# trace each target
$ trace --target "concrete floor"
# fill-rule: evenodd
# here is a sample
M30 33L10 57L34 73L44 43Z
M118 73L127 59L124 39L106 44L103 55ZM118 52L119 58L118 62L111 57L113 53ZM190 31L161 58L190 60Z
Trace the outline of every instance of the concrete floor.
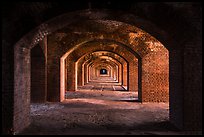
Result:
M73 92L66 92L66 98L67 98L64 102L52 103L48 102L43 104L34 103L36 104L31 104L31 125L26 129L22 132L18 134L23 135L180 135L185 134L177 131L169 122L169 103L141 103L137 101L137 92L120 91L112 90L113 91L104 90L103 91L104 87L99 90L86 90L86 88L82 88L81 90Z

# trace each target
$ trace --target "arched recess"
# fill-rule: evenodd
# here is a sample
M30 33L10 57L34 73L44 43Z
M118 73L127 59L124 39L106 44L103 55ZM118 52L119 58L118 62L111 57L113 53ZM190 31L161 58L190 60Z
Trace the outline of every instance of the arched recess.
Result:
M99 68L101 69L98 69L100 73L100 75L108 75L109 73L108 69L107 69L103 67Z
M115 52L121 56L125 57L125 58L129 63L129 73L132 74L132 75L133 76L128 77L129 81L129 89L127 90L134 91L137 89L138 89L138 94L141 95L141 92L139 91L141 88L139 84L138 83L138 79L140 80L141 80L139 73L141 73L139 70L141 69L141 65L137 65L140 61L140 59L138 59L138 54L130 48L123 44L112 40L102 39L97 39L89 41L87 40L89 39L87 36L86 42L83 42L75 46L61 57L61 72L60 70L61 74L59 75L63 76L59 79L61 79L61 100L63 100L65 91L66 91L65 86L65 80L64 82L65 76L68 74L64 74L65 70L64 71L65 65L65 59L68 65L66 68L69 67L69 74L75 74L75 63L77 60L79 58L86 53L88 52L86 51L92 51L90 52L101 50L106 50L111 52ZM73 91L76 89L75 84L76 86L75 75L68 76L68 77L69 85L68 90ZM57 69L55 69L55 73L57 73ZM133 74L134 76L135 75L137 74L139 75L134 77ZM130 73L134 71L135 73ZM139 78L137 79L134 78L137 77ZM60 54L56 55L59 56L59 55Z
M122 84L125 88L126 90L128 86L127 84L128 84L127 78L128 76L127 70L128 64L127 60L125 60L125 58L117 54L118 53L110 52L105 50L103 51L95 51L91 53L88 53L83 56L77 61L78 63L79 76L81 74L81 78L79 77L78 81L78 83L79 81L78 86L84 86L87 82L87 77L86 73L83 72L87 72L86 69L86 67L84 65L93 58L96 58L93 56L106 56L116 59L114 60L118 60L122 66L123 74L120 76L122 80ZM85 71L82 71L83 70Z
M89 60L85 61L82 65L82 69L85 70L82 72L87 72L87 70L89 70L91 62L91 60ZM109 65L105 66L104 64L103 67L104 68L101 68L102 69L106 69L108 71L107 74L108 75L110 76L112 72L111 71L112 67ZM82 83L88 84L89 80L88 82L88 76L89 72L87 73L82 73L82 74L84 77L83 81L85 81ZM95 69L95 72L93 72L95 76L96 72L97 73ZM100 68L99 68L98 68L99 70Z
M105 16L101 17L89 16L95 13L91 12L91 14L80 14L82 11L64 15L63 15L41 25L25 36L15 45L14 50L14 69L15 67L14 74L14 94L19 95L20 93L21 98L14 97L14 112L14 131L17 132L21 131L24 128L30 123L29 116L30 90L30 49L34 46L40 41L47 35L52 33L61 28L69 24L80 20L80 23L84 19L104 19L109 16L110 13L105 12ZM167 35L162 35L161 30L156 27L152 24L147 23L147 27L143 26L141 22L145 22L146 21L136 22L132 21L132 16L129 18L122 18L117 14L117 20L120 21L129 23L133 25L138 26L142 28L146 28L150 32L162 40L162 42L167 41L166 46L170 46L173 43L170 37L164 37ZM60 101L60 94L59 89L61 88L59 82L55 88L49 91L51 95L48 99L51 101ZM135 38L132 43L131 41L127 42L126 40L131 38L128 34L128 38L126 39L126 36L122 38L123 42L121 40L119 35L118 38L111 37L112 34L107 37L122 43L128 43L127 45L131 46L132 44L133 51L138 50L133 46ZM180 86L172 86L172 90L179 91L174 94L170 96L176 96L182 98L180 94L182 90ZM172 119L180 119L183 115L179 112L177 113L176 107L172 112ZM87 40L79 39L74 45L78 45L76 43L80 43L80 41L84 43L93 39L98 37L100 40L101 36L101 33L100 35L92 36L91 39L83 37ZM158 94L155 93L146 98L144 101L152 101L147 99L152 98L152 95L156 96ZM176 101L175 98L172 98L172 101L180 106L182 104ZM172 54L177 55L180 57L180 53L175 50ZM149 92L147 88L143 96L147 96ZM18 126L21 122L25 123L23 127ZM73 18L76 14L80 15L79 18ZM56 25L59 20L63 20L64 21L58 24L60 25ZM55 79L59 81L60 74ZM172 78L173 82L180 80ZM179 67L175 70L180 72ZM21 118L20 115L24 115L24 118ZM56 60L59 60L61 56L59 56ZM103 35L104 39L108 36ZM59 71L59 67L55 67ZM180 78L183 76L179 75L178 77ZM149 76L145 75L147 76L143 78L147 78ZM28 82L23 83L24 80ZM70 48L64 51L68 51ZM172 72L172 76L176 76L173 74ZM127 33L129 33L129 29L128 31ZM143 57L145 56L141 56L141 58ZM49 83L48 84L49 89ZM145 85L142 86L145 87ZM18 105L21 104L21 106ZM58 65L59 66L60 62ZM173 62L173 58L172 59Z
M111 67L108 72L110 77L115 78L113 77L118 77L116 78L118 83L120 81L121 84L122 82L121 83L122 79L119 77L122 76L118 74L122 74L122 65L118 62L115 60L111 60L107 59L104 61L98 62L105 65L102 66L95 63L97 63L95 60L93 63L94 68L98 70L97 73L99 75L100 75L100 71L99 70L104 68L101 67L105 67L106 63L108 65L109 63ZM103 57L105 56L100 56Z
M114 74L112 73L117 72L115 73L117 76L117 82L120 82L118 81L119 79L118 73L122 73L122 68L120 63L115 60L114 61L112 60L106 60L104 61L103 59L99 58L95 60L90 62L88 65L89 68L92 68L93 71L98 69L99 70L103 68L109 69L105 67L107 66L108 67L109 65L110 74L109 76L113 78L114 78L113 76ZM100 76L100 72L98 70L96 73L96 77L99 77ZM89 74L91 73L90 71ZM90 80L91 82L91 77Z
M84 84L88 84L89 80L88 82L88 74L89 72L88 71L90 67L89 67L91 63L91 60L89 60L85 61L82 65L82 67L86 73L81 74L84 75ZM109 69L111 72L112 67L110 66L106 69ZM103 67L105 68L107 66L104 65Z
M102 56L106 56L109 57L114 58L115 61L117 59L113 57L115 56L120 57L116 55L112 53L113 54L109 54L112 52L98 51L99 52L88 53L80 58L79 59L77 62L78 66L78 70L80 70L79 73L80 71L79 75L81 76L81 75L83 76L78 79L78 80L80 84L79 83L80 87L84 82L82 82L84 77L84 71L81 70L85 68L83 67L82 69L83 64L88 61L93 60ZM102 54L104 55L101 55ZM121 61L121 58L120 59ZM83 71L83 74L82 73Z
M117 63L119 67L119 71L122 71L117 73L120 73L115 75L119 75L119 77L118 81L120 81L120 83L127 83L122 81L124 81L121 74L122 74L123 70L122 70L124 66L124 64L127 62L123 62L122 64L121 60L123 61L125 60L122 60L122 58L118 58L120 59L118 60L113 56L117 56L117 58L120 57L112 53L111 55L110 53L112 52L109 52L105 51L107 52L98 51L98 54L100 52L102 52L104 54L104 55L98 55L98 57L94 57L84 61L85 62L81 62L84 60L82 59L80 59L79 62L81 65L82 66L81 69L84 69L84 65L87 61L90 62L98 58L105 57L112 59L114 59L115 62L119 62ZM83 78L87 79L86 78L86 74L83 73L82 76L85 75ZM105 52L107 54L110 54L108 56L105 56ZM92 55L96 54L97 52L93 52L95 53L92 53ZM127 77L127 73L125 73L126 75Z
M112 78L114 79L115 75L115 71L113 75L112 71L113 72L112 70L114 69L112 68L107 65L105 66L101 66L95 67L96 73L97 75Z
M106 64L102 65L94 66L93 71L95 71L95 75L94 73L93 78L96 79L99 75L99 77L104 76L111 78L113 78L112 69L113 69L110 65Z
M113 64L106 62L101 63L101 65L98 64L99 63L101 62L97 62L97 64L96 64L92 63L91 62L88 66L90 69L89 68L90 72L89 73L90 77L89 82L94 82L96 80L100 82L101 80L101 82L103 81L98 78L101 77L100 71L98 70L103 69L105 69L109 71L107 75L101 75L104 76L108 76L110 78L112 77L113 79L113 71L117 71L116 68L117 70L117 66L114 65L113 67ZM92 74L92 76L91 74L92 72L90 71L94 71L95 71L95 75ZM103 82L106 83L106 81Z
M88 75L89 73L89 82L90 82L92 78L92 81L95 76L95 78L99 76L100 76L100 75L99 71L96 70L102 69L102 67L109 70L108 74L110 75L108 76L112 76L112 69L116 69L116 66L113 66L116 64L112 65L114 64L109 62L111 61L101 61L101 59L96 59L98 60L91 61L91 59L87 65L87 67L89 71ZM95 72L94 76L93 73L91 76L91 71L95 71Z

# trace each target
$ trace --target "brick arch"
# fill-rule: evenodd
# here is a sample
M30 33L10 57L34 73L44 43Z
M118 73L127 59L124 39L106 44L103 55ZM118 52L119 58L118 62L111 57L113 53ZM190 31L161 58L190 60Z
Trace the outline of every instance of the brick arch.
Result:
M144 44L146 45L138 46L138 42L135 43L128 40L127 41L128 38L132 39L132 37L135 38L135 35L131 33L131 36L128 32L128 36L127 34L122 35L122 37L119 37L112 34L99 32L97 33L89 33L81 36L81 37L77 34L80 37L77 37L77 41L73 41L72 43L69 43L69 48L67 45L66 37L65 37L59 42L60 48L67 48L62 51L69 51L65 54L70 54L70 52L73 52L83 44L89 43L100 42L103 44L110 43L112 42L112 49L116 49L121 46L133 53L133 54L139 58L139 64L144 60L143 66L145 66L140 68L144 70L149 66L148 65L144 65L144 63L148 63L149 65L150 66L154 66L153 69L147 69L153 74L147 73L146 72L139 69L139 73L144 72L141 77L142 77L143 81L148 81L150 82L145 82L138 84L143 86L142 92L143 91L144 91L142 96L148 95L148 97L146 98L140 97L144 101L148 102L149 101L158 102L167 101L168 103L168 95L162 99L158 98L154 98L159 95L162 97L166 94L168 94L168 81L167 83L168 77L168 72L165 72L166 71L168 71L168 68L165 70L164 67L169 65L168 64L168 52L163 46L163 45L152 37L145 39L146 42L141 42L139 41L140 44ZM153 87L153 89L148 89L149 83L159 82L157 81L160 80L162 86L158 85L158 87ZM154 75L154 69L158 69L160 69L161 67L161 72L164 72L158 75ZM163 64L159 64L153 63L156 62L160 61L162 60L166 60L167 61ZM155 52L156 53L160 53L159 52L164 54L160 54L160 56L156 56ZM162 90L166 93L165 94L159 94ZM160 91L159 92L155 89L160 87ZM144 33L140 32L143 34L137 36L136 37L140 37L142 35L142 37ZM147 61L152 59L154 59L154 61L150 62ZM70 49L70 45L75 47ZM71 59L73 59L73 60L80 57L75 56L77 57ZM164 79L159 77L165 77L165 79ZM152 57L150 56L146 56L148 55L152 55ZM142 58L141 62L140 61L141 57ZM141 90L140 87L139 90ZM53 38L54 40L54 35ZM102 49L103 50L106 48Z
M97 55L100 56L107 56L112 58L118 61L122 66L123 72L122 76L119 77L119 81L122 80L121 82L126 88L127 84L127 68L128 62L124 59L126 58L122 57L116 53L107 51L103 50L105 51L96 51L90 52L84 55L80 58L77 60L78 68L77 70L79 71L79 76L81 73L81 78L78 78L78 84L79 86L83 86L84 85L84 81L86 78L86 77L83 70L84 70L84 64L88 61L92 59L92 54L94 57L99 53L103 53L103 55Z
M22 92L22 99L18 98L19 99L15 98L14 104L19 104L23 105L23 108L27 108L28 109L23 109L19 106L15 107L14 111L14 115L16 116L14 119L14 131L17 132L21 130L29 124L29 103L25 102L26 103L23 103L23 99L28 99L29 101L29 94L26 93L30 91L29 86L30 88L30 79L29 75L30 67L29 68L30 60L30 49L33 47L40 41L49 34L50 34L59 29L62 27L66 26L69 21L67 23L63 22L64 23L60 24L62 26L56 26L56 22L60 21L56 18L53 20L45 23L41 25L25 36L18 42L15 44L14 51L14 67L16 68L14 71L14 94L20 94L21 90ZM25 115L24 119L18 118L18 116L17 112L21 112L22 115ZM23 121L26 123L24 127L19 127L18 125ZM73 21L73 18L64 18L67 22L67 19ZM23 79L24 80L28 81L28 83L22 83ZM70 15L69 13L69 17L73 17ZM125 21L124 19L124 22L128 22L127 20ZM20 66L17 64L21 64ZM24 72L23 76L22 72ZM65 23L65 25L62 24ZM161 39L164 37L160 36L162 37ZM171 43L171 42L172 41L168 42Z
M116 69L118 66L118 64L114 62L109 60L104 62L102 61L101 63L101 59L99 59L93 62L90 62L90 64L88 64L88 69L89 67L91 71L91 68L96 69L101 69L106 67L107 65L109 68L110 69Z
M89 41L93 42L98 41L100 41L104 43L110 42L115 43L126 48L127 49L137 56L140 60L141 57L144 57L143 60L145 60L147 54L152 52L152 49L154 53L154 47L156 47L155 50L165 49L166 48L162 47L160 43L150 36L150 40L153 40L154 41L147 44L146 45L148 46L140 46L143 48L138 47L138 43L131 42L133 38L138 37L131 33L126 33L120 37L116 36L115 35L110 33L105 33L99 32L97 33L90 33L79 36L77 32L77 40L70 43L68 42L66 37L70 38L68 39L72 39L72 37L71 36L75 34L73 34L66 36L62 36L61 40L58 42L56 42L56 45L61 45L61 48L68 47L62 51L67 51L67 50L71 52L80 47L81 43L83 44L88 42ZM168 101L168 97L163 100L152 100L153 97L154 99L155 94L160 94L157 92L152 91L153 94L143 101ZM143 73L144 79L151 79L155 81L156 82L158 78L156 79L152 79L148 73ZM148 86L148 83L146 83L147 85L143 84L143 90ZM147 95L149 91L149 89L146 89L146 93L145 94ZM139 40L139 44L144 44L144 42L140 42ZM164 56L162 56L158 58L167 58ZM51 39L55 39L55 38L54 34ZM155 68L158 68L160 66L155 66ZM147 39L147 42L149 42L149 39ZM52 90L53 89L54 91L54 88L50 89ZM169 89L165 89L163 90L167 90ZM139 34L138 38L140 36ZM69 47L67 46L68 44L69 46ZM142 71L140 70L139 70L140 72ZM138 89L141 90L141 88ZM58 33L57 31L56 34ZM73 47L75 48L70 48ZM150 58L152 57L147 57Z
M82 67L83 65L83 69L85 69L87 65L88 62L88 64L92 62L93 62L91 58L90 60L88 60L84 62L83 61ZM119 67L119 71L122 71L122 63L118 61L117 59L114 58L111 58L115 60L116 63L116 60L117 60L117 64ZM84 75L85 80L87 76L87 74L86 73L81 74ZM119 81L123 80L122 79L120 75L119 77ZM95 58L97 59L101 57L100 55L98 58ZM102 56L104 56L103 54ZM94 59L94 60L95 60L96 59ZM122 82L121 81L121 83L122 83Z
M85 10L70 12L56 17L43 23L39 26L34 29L24 36L18 43L21 44L21 42L29 43L29 45L26 44L25 47L28 48L32 47L48 35L61 29L69 25L74 24L78 22L83 22L89 20L115 21L117 22L129 24L130 26L134 26L134 28L141 28L141 29L146 31L147 32L151 35L160 38L158 39L164 43L168 42L170 44L166 44L164 45L168 47L171 43L171 45L176 45L171 37L167 37L170 35L164 31L160 28L159 28L154 24L136 16L134 14L126 13L123 11L119 12L114 12L110 10L100 10L94 9L96 10L92 10L88 9L90 10ZM27 41L23 40L27 38Z
M114 74L116 71L116 80L120 83L122 83L121 81L119 82L119 77L118 73L121 74L122 74L122 69L121 65L122 67L121 63L120 63L116 60L112 58L105 61L101 61L104 59L100 57L108 57L106 56L101 56L97 58L92 61L91 60L89 65L88 63L88 67L92 68L92 67L102 69L102 67L105 67L106 65L110 65L113 71L113 69L115 69Z
M96 18L103 13L106 13L106 18L117 20L138 26L140 28L148 32L164 44L170 50L170 116L171 122L181 129L192 130L202 130L202 79L202 35L201 31L202 25L202 20L200 17L202 9L201 4L196 2L186 3L172 3L166 2L157 4L141 3L134 2L127 5L121 5L123 10L128 10L132 13L117 12L109 10L91 10L94 14ZM20 123L28 117L20 118L21 122L17 122L19 118L16 120L13 116L19 117L18 115L25 111L20 108L14 110L5 108L8 106L12 108L21 104L23 109L24 108L28 107L18 99L17 103L14 101L8 102L8 97L12 100L16 99L14 96L25 92L29 88L22 87L21 89L14 93L14 85L16 84L17 78L14 83L14 73L16 66L14 68L14 54L13 43L33 26L28 23L35 24L34 22L41 23L48 18L67 11L76 9L82 9L83 7L74 6L70 5L68 9L64 9L60 12L53 8L49 10L41 10L50 5L46 3L39 7L40 11L36 12L36 4L33 2L34 6L26 6L21 10L22 15L27 15L19 17L19 12L15 13L16 9L12 9L9 2L6 7L14 11L13 15L18 17L13 19L16 21L9 20L11 25L2 25L6 26L5 33L9 34L5 41L3 37L2 50L9 53L2 52L3 56L3 72L9 72L9 74L3 74L4 83L3 84L3 95L3 107L3 127L6 128L4 132L14 134L28 125L26 124L19 128L13 127L13 124ZM32 31L30 36L24 39L26 41L23 46L30 45L33 36ZM32 19L32 20L23 24L24 17L28 17ZM120 8L117 2L116 6L108 7L114 10ZM59 21L67 20L65 21L73 20L73 15L69 19L65 18ZM15 29L9 28L9 26L13 26L14 21L16 24ZM22 54L28 55L26 49L22 50ZM15 36L13 42L9 43L12 37ZM169 11L163 14L163 9ZM22 65L30 65L25 63L21 62ZM39 17L39 13L45 15ZM20 77L25 75L17 75L16 77ZM24 80L30 80L27 76ZM34 31L35 35L40 32ZM22 72L29 73L23 69ZM85 13L88 15L89 9ZM27 60L30 58L23 57ZM7 63L11 61L11 65ZM21 28L16 31L16 28ZM158 25L150 23L153 22ZM21 113L16 115L17 112ZM176 37L174 39L170 37ZM22 19L23 21L18 21ZM27 10L24 9L27 7ZM153 9L157 8L157 10ZM22 31L18 30L22 29ZM33 7L35 8L28 8Z
M81 56L87 53L87 51L91 52L101 50L105 50L117 53L118 54L126 59L129 65L128 66L130 69L129 73L132 75L127 78L128 80L129 78L128 86L130 91L134 91L138 90L139 95L141 95L140 85L138 84L138 80L141 80L139 73L142 73L138 71L141 69L141 65L137 64L141 62L140 61L137 57L138 57L138 54L123 44L113 40L107 39L109 40L103 39L104 40L98 39L90 39L89 36L86 36L86 41L81 43L78 43L74 48L69 50L62 56L60 60L61 67L61 72L60 77L61 75L60 97L61 101L64 99L65 85L66 84L64 80L64 71L66 70L62 70L65 68L63 63L66 57L66 59L69 65L69 74L75 74L74 69L75 71L75 64L74 62L78 60ZM71 76L68 76L70 82L68 83L70 87L69 86L70 90L75 90L75 76L73 75L69 75ZM51 83L50 85L52 86L50 90L56 89L55 91L59 90L54 88L58 87L57 86L57 78L56 81ZM54 77L56 77L56 73L60 71L55 68L53 74L55 74ZM52 57L57 61L59 60L56 56ZM112 46L112 44L116 44L114 45L117 46L117 49ZM61 46L60 45L59 49L54 49L60 51L62 47ZM56 94L52 96L56 98L57 95ZM57 56L59 57L60 55L58 52ZM101 43L101 46L97 46L95 45L100 45ZM136 80L135 77L139 77ZM66 47L64 46L63 46L64 49ZM119 46L117 45L120 44ZM64 51L66 50L61 50Z

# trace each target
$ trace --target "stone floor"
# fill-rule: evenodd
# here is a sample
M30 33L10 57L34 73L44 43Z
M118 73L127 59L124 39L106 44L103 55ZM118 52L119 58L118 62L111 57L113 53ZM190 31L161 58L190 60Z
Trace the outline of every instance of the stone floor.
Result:
M107 91L125 91L125 89L120 85L110 85L102 84L99 84L95 85L86 85L82 87L78 87L78 90L92 90Z
M103 90L108 91L123 91L127 90L121 85L122 84L118 82L112 78L108 77L99 77L101 78L96 78L91 80L88 84L86 84L83 86L78 86L77 89L80 90L98 90L105 91Z
M169 103L142 103L138 102L137 97L137 92L119 91L113 89L115 88L110 88L113 90L102 90L108 88L99 86L102 88L88 90L85 88L81 90L73 92L66 92L66 100L62 102L54 103L49 102L42 104L34 103L36 104L31 104L31 123L29 127L18 135L183 135L187 133L177 131L169 122Z

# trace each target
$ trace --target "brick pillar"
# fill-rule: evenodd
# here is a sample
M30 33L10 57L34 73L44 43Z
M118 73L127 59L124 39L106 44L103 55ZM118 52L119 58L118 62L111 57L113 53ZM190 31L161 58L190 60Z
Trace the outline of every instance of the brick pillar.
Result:
M129 71L129 91L138 91L138 62L136 59L135 62L130 62Z
M77 80L77 86L82 86L82 78L83 80L82 74L82 70L83 72L82 67L82 63L80 61L77 66L77 77L78 75Z
M60 65L61 51L59 51L59 44L57 42L53 41L53 39L52 37L48 37L48 44L49 46L47 50L47 100L52 102L56 102L60 101Z
M36 102L34 103L41 102L45 102L46 100L45 81L46 83L45 74L45 56L41 47L40 46L39 44L31 49L31 102Z
M66 74L67 80L67 91L75 91L75 62L71 60L68 56L66 60L67 64L67 76Z
M191 39L191 40L186 46L184 50L184 96L183 94L184 100L184 109L183 107L184 113L183 111L184 119L184 130L191 131L202 131L202 83L202 38L198 39L199 37L195 40Z
M13 120L14 96L14 49L10 44L3 40L2 43L2 81L2 119L2 134L12 134L13 132Z
M171 50L173 51L169 51L169 92L170 99L169 97L169 103L170 113L169 111L170 117L170 122L178 128L181 129L183 129L183 58L182 51L176 50Z
M127 84L127 79L128 81L127 77L128 73L127 72L127 63L124 63L123 67L121 68L123 69L122 74L122 83L124 87L125 87L129 86Z
M14 74L14 105L13 110L14 108L13 128L14 134L18 133L28 126L30 123L30 49L24 48L24 44L21 45L15 48L14 61L14 69L15 67Z

